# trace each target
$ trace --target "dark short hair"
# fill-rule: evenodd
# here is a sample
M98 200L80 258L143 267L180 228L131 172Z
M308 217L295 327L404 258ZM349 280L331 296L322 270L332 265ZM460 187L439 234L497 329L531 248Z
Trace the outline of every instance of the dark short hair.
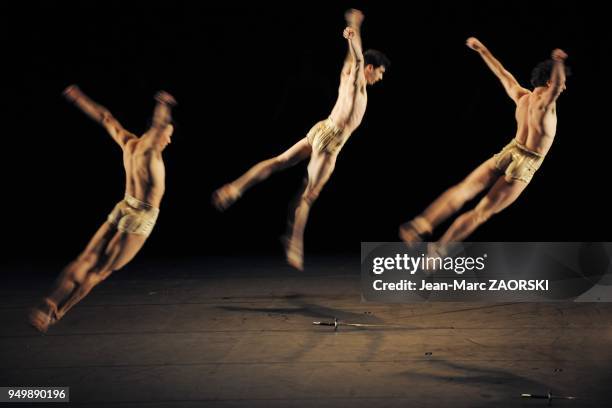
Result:
M383 53L377 50L369 49L364 52L364 57L365 65L371 64L375 68L379 68L377 67L384 66L386 70L389 68L391 63L388 57Z
M554 65L555 62L551 59L540 62L532 71L531 76L531 84L535 87L546 86L551 77ZM570 76L571 72L568 66L564 66L566 76Z

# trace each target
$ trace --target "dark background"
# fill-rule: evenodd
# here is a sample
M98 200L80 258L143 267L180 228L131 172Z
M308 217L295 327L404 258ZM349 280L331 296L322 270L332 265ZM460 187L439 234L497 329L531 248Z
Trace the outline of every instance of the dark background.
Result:
M3 102L2 193L4 244L3 261L50 259L66 262L77 254L124 193L121 151L103 129L60 98L63 87L76 82L90 97L109 108L126 128L138 134L145 131L152 112L154 93L161 88L171 92L179 102L174 115L177 127L173 142L164 153L167 169L167 190L158 224L140 258L222 255L282 254L278 237L284 230L288 203L299 188L305 163L273 177L253 189L225 214L216 213L209 202L213 190L240 175L256 162L282 152L305 135L314 123L328 116L335 100L345 50L343 11L350 6L362 8L366 16L362 30L364 46L380 49L393 61L384 81L369 89L369 106L363 123L340 153L335 173L312 210L306 233L306 253L358 253L360 241L396 241L398 225L418 214L436 196L504 146L514 136L513 104L479 56L464 45L466 38L475 34L526 87L532 67L558 46L568 52L573 74L558 104L558 131L555 145L527 190L511 208L495 217L472 236L475 241L610 241L609 160L610 28L602 5L585 2L563 3L504 2L448 4L434 1L398 9L398 2L348 2L272 4L220 2L216 6L189 1L164 4L90 1L85 4L28 2L16 7L2 4L2 36L7 96Z

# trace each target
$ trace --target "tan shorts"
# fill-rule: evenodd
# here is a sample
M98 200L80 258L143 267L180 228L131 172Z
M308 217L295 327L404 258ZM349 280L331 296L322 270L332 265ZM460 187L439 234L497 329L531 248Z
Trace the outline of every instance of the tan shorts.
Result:
M494 155L495 163L497 169L505 173L506 180L518 180L529 183L540 166L545 157L528 149L513 139L508 145L504 147L500 153Z
M324 151L331 154L337 154L346 141L346 140L343 130L337 126L330 118L319 122L313 126L306 136L308 141L314 150L320 152Z
M140 235L149 236L156 222L160 210L145 202L139 200L127 194L124 199L117 204L107 218L108 222L116 227L120 231Z

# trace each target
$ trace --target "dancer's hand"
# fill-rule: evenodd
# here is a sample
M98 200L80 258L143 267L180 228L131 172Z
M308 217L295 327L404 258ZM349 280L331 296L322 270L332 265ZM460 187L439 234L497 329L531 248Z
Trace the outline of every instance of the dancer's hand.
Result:
M175 106L177 103L174 97L167 92L165 91L159 91L155 96L155 100L161 103L172 106Z
M344 38L350 40L352 40L355 36L355 29L351 27L347 27L344 29L343 36Z
M347 23L350 27L356 28L360 27L362 23L364 18L364 14L359 10L355 9L350 9L345 12L345 19Z
M563 50L559 49L554 49L551 54L551 58L555 61L560 62L562 62L569 57L568 56Z
M486 49L486 48L478 39L474 37L471 37L466 40L466 45L473 50L479 52Z
M75 102L78 98L82 96L82 93L80 89L77 85L72 84L65 88L62 94L64 98L71 102Z

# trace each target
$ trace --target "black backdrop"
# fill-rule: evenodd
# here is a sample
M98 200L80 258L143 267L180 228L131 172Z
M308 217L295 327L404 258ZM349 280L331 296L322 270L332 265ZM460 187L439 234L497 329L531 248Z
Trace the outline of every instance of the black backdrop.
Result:
M157 227L140 257L174 257L228 254L279 254L289 200L297 191L306 166L301 164L256 187L226 213L218 214L209 204L211 192L258 161L283 151L303 136L315 122L327 116L335 100L339 72L347 47L342 37L343 11L351 5L362 8L366 16L362 31L364 46L380 49L393 61L384 81L369 89L369 106L363 123L342 151L335 172L312 211L306 234L306 253L358 252L360 241L395 241L398 225L420 212L435 196L503 147L514 134L513 104L478 55L463 45L470 34L480 38L526 87L532 67L557 47L567 50L573 74L558 104L559 123L556 142L535 179L517 203L476 232L472 240L511 241L557 241L610 240L609 171L610 131L608 127L610 37L603 8L586 2L533 4L529 2L453 3L430 2L399 8L397 2L362 2L294 3L290 5L183 2L154 5L144 2L89 2L80 5L46 1L2 6L6 98L3 104L3 230L6 236L3 259L68 259L76 255L124 192L120 150L101 128L60 98L63 87L75 82L94 99L108 107L127 128L137 133L145 131L153 106L153 93L166 88L180 101L174 116L178 126L173 142L164 153L167 167L167 189Z

